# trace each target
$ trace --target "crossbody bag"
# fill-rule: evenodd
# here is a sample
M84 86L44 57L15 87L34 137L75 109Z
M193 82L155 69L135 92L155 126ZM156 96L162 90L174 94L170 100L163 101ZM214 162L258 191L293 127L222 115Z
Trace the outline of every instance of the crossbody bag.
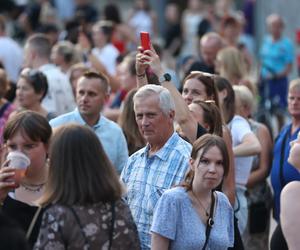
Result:
M211 230L214 224L213 216L214 214L215 200L215 196L213 191L212 193L211 199L212 203L210 208L210 212L208 220L207 218L206 227L205 235L206 237L205 242L202 248L202 250L205 250L207 246Z

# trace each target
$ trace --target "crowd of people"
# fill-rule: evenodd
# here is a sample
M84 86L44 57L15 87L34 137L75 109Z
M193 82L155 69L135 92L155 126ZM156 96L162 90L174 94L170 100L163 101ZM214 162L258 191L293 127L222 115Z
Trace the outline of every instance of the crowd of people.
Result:
M116 3L108 3L99 11L90 0L43 0L20 3L12 0L0 7L0 243L6 249L41 249L179 249L197 249L274 250L297 249L299 244L297 216L300 173L299 147L300 143L300 78L289 81L295 54L292 40L283 35L285 25L283 17L274 13L265 18L268 32L261 45L258 59L254 54L253 12L255 0L244 0L244 11L236 11L231 0L189 0L184 7L176 1L166 1L165 6L165 31L160 35L157 15L147 0L135 0L125 22L122 11ZM268 100L279 112L276 130L256 117L256 110ZM21 176L17 165L12 165L11 154L17 152L28 160L28 166ZM151 41L149 49L142 48L139 35L141 31L149 32ZM270 238L271 211L277 225ZM252 76L257 63L261 64L258 79Z

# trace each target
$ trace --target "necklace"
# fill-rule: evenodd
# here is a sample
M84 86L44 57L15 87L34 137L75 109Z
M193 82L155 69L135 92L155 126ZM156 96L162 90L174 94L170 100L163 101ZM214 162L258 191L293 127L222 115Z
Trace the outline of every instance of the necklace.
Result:
M197 199L199 198L193 193L195 192L191 191L195 199L200 206L201 207L202 207L205 213L206 217L209 217L209 215L210 203L206 209L205 207L200 200L201 199Z
M44 186L46 184L44 183L36 185L32 185L20 184L20 186L25 190L31 192L40 192Z

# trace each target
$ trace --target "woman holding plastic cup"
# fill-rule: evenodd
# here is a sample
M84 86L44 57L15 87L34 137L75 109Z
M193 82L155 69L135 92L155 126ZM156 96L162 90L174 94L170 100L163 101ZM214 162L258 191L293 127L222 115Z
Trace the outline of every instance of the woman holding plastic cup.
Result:
M0 173L0 201L3 213L17 221L23 230L27 232L34 216L38 208L34 202L41 197L44 191L44 186L48 177L47 155L48 143L52 133L51 128L45 117L35 112L29 111L23 111L10 117L5 126L3 135L4 143L4 149L7 156L1 166ZM29 240L32 245L35 242L39 229L41 218L40 213L31 233ZM27 170L18 170L19 165L23 165Z

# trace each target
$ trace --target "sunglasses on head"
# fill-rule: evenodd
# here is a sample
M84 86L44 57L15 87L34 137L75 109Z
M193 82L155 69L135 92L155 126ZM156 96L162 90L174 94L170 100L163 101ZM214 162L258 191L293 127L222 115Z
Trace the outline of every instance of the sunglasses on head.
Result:
M207 77L213 78L215 75L207 72L201 71L192 71L189 73L194 74L200 74Z

